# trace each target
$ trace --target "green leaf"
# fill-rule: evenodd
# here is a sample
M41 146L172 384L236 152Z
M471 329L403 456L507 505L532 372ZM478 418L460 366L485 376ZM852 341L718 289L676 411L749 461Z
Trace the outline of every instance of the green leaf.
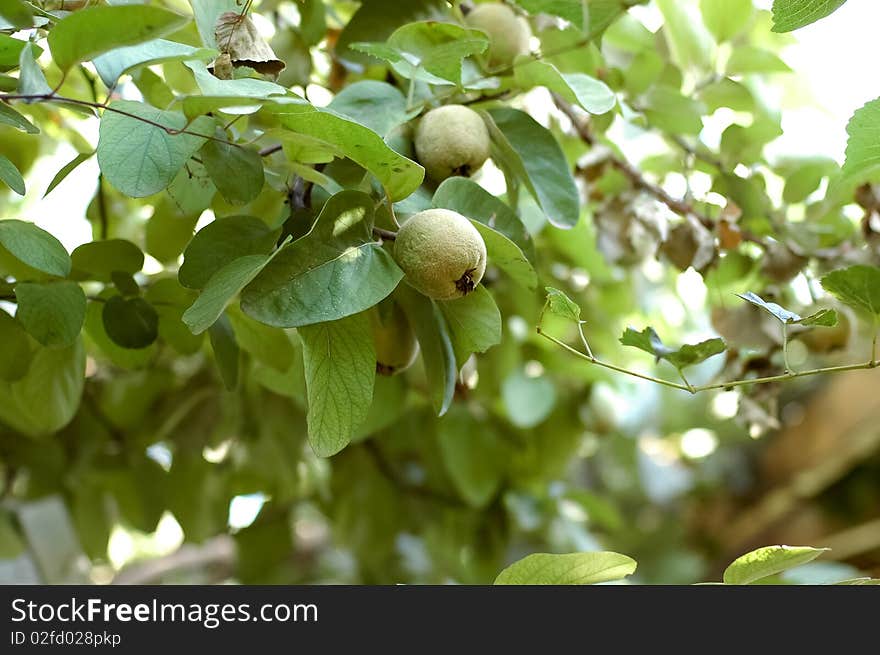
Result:
M206 138L195 134L207 135L213 133L213 120L207 117L200 117L188 124L186 117L182 113L159 110L141 102L121 100L112 103L102 116L100 124L97 152L100 168L107 180L123 193L132 197L146 197L162 190L169 186L188 159L202 146ZM188 133L168 133L184 129Z
M434 301L419 294L407 285L400 285L394 296L403 308L420 344L420 353L424 365L429 386L429 392L434 410L440 417L448 411L453 399L458 371L456 364L455 354L445 319Z
M197 299L183 314L182 319L194 334L200 334L213 325L220 317L228 304L258 275L277 253L281 252L280 248L271 255L247 255L231 261L213 274Z
M287 372L293 364L295 359L296 351L287 334L283 330L264 325L246 316L233 306L226 312L235 333L236 339L240 346L258 361L281 372Z
M348 444L356 428L366 419L372 399L375 375L376 359L369 318L364 312L335 321L302 327L298 331L302 341L308 400L308 431L310 444L318 457L328 457L337 453Z
M412 0L402 3L397 0L371 0L362 4L348 22L339 37L334 49L336 56L344 61L363 66L373 63L370 58L351 49L350 45L355 42L370 41L381 41L388 38L397 27L417 21L435 19L448 20L448 8L444 0Z
M15 288L16 298L18 304L17 319L22 325L38 342L49 347L67 347L74 343L80 333L85 319L86 307L86 298L84 292L77 283L69 281L57 281L44 283L18 283Z
M810 24L828 16L845 4L846 0L774 0L772 9L773 13L773 32L789 32Z
M502 385L501 394L507 416L512 424L522 429L530 429L540 424L549 416L556 404L556 390L552 383L546 376L536 377L529 376L522 372L516 372L506 378Z
M824 276L821 281L823 288L839 300L849 306L875 317L880 318L880 268L866 265L856 265L845 269L836 270Z
M102 312L102 320L106 334L114 343L123 348L134 350L146 348L155 342L158 337L159 316L151 304L141 297L127 298L118 295L110 298L105 302Z
M558 16L570 22L579 28L584 27L585 17L590 15L592 8L585 0L515 0L516 3L530 14L536 15L541 13Z
M239 374L240 350L228 317L224 314L211 324L209 331L209 336L216 362L225 386L227 390L232 391L238 386Z
M444 467L460 496L471 506L477 508L485 507L491 500L500 486L504 474L505 452L503 445L488 422L475 420L465 409L455 408L438 423L437 436Z
M702 103L690 97L685 96L678 90L666 85L658 84L647 93L643 100L644 112L649 122L654 126L662 130L673 134L698 135L703 127L702 117L706 112Z
M511 279L529 292L534 292L537 287L537 274L531 264L518 246L501 233L478 221L472 220L473 225L480 233L486 245L488 258L492 265L496 266L511 277Z
M580 306L569 298L565 293L558 289L551 287L545 287L547 294L542 314L549 313L565 319L571 320L577 323L581 323L581 310Z
M20 54L28 42L20 39L15 38L6 34L0 33L0 70L6 70L14 68L19 65Z
M297 327L335 320L364 311L389 295L402 279L403 273L372 235L374 200L359 191L343 191L331 197L326 203L312 229L308 234L283 250L279 255L242 293L242 310L258 321L277 327Z
M214 184L226 201L234 205L246 204L258 196L265 182L262 158L256 149L249 147L209 139L200 150L200 157Z
M104 325L103 317L104 303L100 302L92 302L88 304L84 329L88 337L87 346L95 358L101 360L106 359L115 366L125 369L144 369L154 361L157 349L156 344L146 348L136 350L124 348L115 343L107 334ZM183 331L190 334L188 329L183 325ZM113 292L109 291L105 294L108 296Z
M226 265L239 257L267 254L277 242L279 231L270 229L261 219L250 216L230 216L217 219L199 231L188 245L184 253L184 261L179 270L179 280L183 286L195 289L203 288L214 274Z
M848 139L846 151L846 158L842 171L842 179L840 183L856 184L877 178L880 173L880 97L866 104L861 108L857 110L847 126Z
M156 39L136 45L117 48L95 58L93 62L94 66L105 85L109 88L115 87L120 77L129 72L141 66L192 59L210 59L215 55L216 51L198 48L181 43L162 39Z
M635 347L654 356L658 362L662 359L667 361L680 370L699 364L708 359L725 351L726 345L723 339L719 338L710 339L696 344L686 344L677 349L670 348L664 344L653 328L649 327L638 333L632 328L628 328L620 339L620 343L625 346Z
M493 109L488 112L491 119L489 125L494 145L501 150L507 163L512 165L517 175L533 195L553 226L567 229L572 227L577 223L580 213L579 193L573 179L570 167L559 145L551 133L524 112L505 107Z
M403 124L412 118L414 112L406 110L406 100L402 92L390 84L373 80L360 80L342 89L332 100L328 108L365 126L383 137L387 136L393 129Z
M71 260L63 245L51 234L31 223L13 219L0 221L0 244L14 257L22 263L38 271L54 276L65 277L71 272Z
M197 28L205 47L216 49L217 45L215 39L215 27L219 18L222 13L233 11L237 13L242 9L236 0L189 0L191 5Z
M0 0L0 17L8 21L13 27L28 28L34 26L34 21L31 6L27 3L20 0Z
M755 550L738 558L724 571L723 578L724 584L737 585L747 585L768 577L776 575L788 569L805 564L815 559L830 549L822 548L779 546L770 546Z
M86 359L86 354L81 340L77 340L74 344L65 348L37 348L26 376L12 383L0 381L0 420L19 432L32 436L42 436L56 431L63 427L73 418L79 405L83 389Z
M798 314L788 310L775 303L765 301L759 296L751 292L747 292L744 294L736 294L741 298L767 312L773 316L783 324L793 324L802 325L806 327L814 326L825 327L833 327L837 325L838 321L837 311L825 309L819 311L807 317L803 317Z
M437 303L446 321L458 365L462 366L471 354L484 352L501 341L502 325L500 312L492 296L481 284L475 291L462 298L450 301L441 301Z
M672 51L674 62L682 68L697 68L705 70L711 69L714 46L711 36L697 16L695 9L691 3L684 3L679 0L655 0L664 20L663 32Z
M6 157L0 154L0 179L16 193L19 195L24 196L26 192L25 181L15 165Z
M293 132L313 137L329 147L339 156L346 156L373 174L384 188L392 201L402 200L415 191L421 184L424 178L424 169L415 162L397 153L387 145L380 135L361 124L327 110L314 111L300 111L296 113L280 113L279 117L283 126Z
M791 68L776 54L768 50L751 46L740 46L734 49L727 64L727 74L732 75L759 74L786 73L791 72Z
M144 255L136 245L129 241L121 239L108 239L108 240L89 242L78 247L71 253L72 271L71 276L79 280L91 279L105 281L111 281L111 273L118 272L133 274L140 272L144 263Z
M542 86L560 95L567 101L578 105L591 114L601 115L610 111L617 105L617 99L613 91L603 82L583 73L562 73L554 65L544 61L526 59L524 63L519 63L514 70L514 77L517 84L524 89Z
M510 207L469 178L456 176L446 179L436 190L431 201L433 207L451 209L500 233L512 241L527 256L533 260L535 256L535 249L533 240L521 219ZM490 258L494 258L490 253Z
M0 103L0 124L8 125L29 134L37 134L41 131L21 114L4 103Z
M167 190L170 197L181 214L187 217L198 216L204 209L208 208L216 193L216 189L203 165L191 159L187 164L176 176Z
M59 170L50 183L43 197L45 197L61 183L72 172L81 164L91 158L94 153L90 152L91 153L81 153Z
M754 13L753 0L701 0L700 7L704 23L718 43L728 41L739 34L746 28Z
M618 580L634 573L637 566L636 561L624 555L611 552L586 552L563 554L532 554L504 569L495 580L495 585L586 585Z
M185 17L154 6L133 4L129 5L102 6L83 9L70 14L55 24L49 32L48 41L55 64L64 71L81 62L90 60L100 54L121 46L132 45L165 35L179 28L189 20Z
M461 85L462 59L482 53L487 49L489 43L484 33L478 30L470 29L449 22L427 21L408 23L395 30L385 43L352 43L350 47L356 50L377 56L390 62L396 72L409 79L417 78L419 71L424 70L437 78Z
M37 57L41 54L42 49L30 40L22 50L19 59L19 74L18 93L25 95L31 95L50 94L52 90L48 83L42 70L37 62Z
M0 309L0 343L4 344L0 350L0 381L13 382L22 378L28 371L33 355L32 349L26 333L19 322L4 311Z

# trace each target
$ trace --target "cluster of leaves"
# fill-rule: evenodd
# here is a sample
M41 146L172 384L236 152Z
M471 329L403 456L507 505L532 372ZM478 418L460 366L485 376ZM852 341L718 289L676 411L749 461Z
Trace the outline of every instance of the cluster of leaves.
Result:
M582 300L593 322L616 326L624 317L649 310L637 282L641 265L654 254L675 268L698 270L721 312L735 291L783 323L786 338L763 348L775 373L791 327L833 326L836 310L792 311L792 278L826 273L822 286L840 301L877 318L880 306L876 245L866 244L845 211L875 178L877 102L855 115L845 167L829 159L767 161L763 147L781 134L781 116L762 99L761 83L786 71L773 36L831 13L830 3L776 0L773 13L757 11L749 0L703 0L698 4L655 0L666 25L655 35L627 11L640 2L520 0L514 4L531 25L540 49L502 70L486 70L481 56L489 46L486 34L463 26L461 3L438 0L349 2L193 0L191 17L156 4L109 4L75 9L4 0L0 6L0 179L27 201L34 194L28 173L41 154L66 141L77 151L44 192L73 194L71 177L97 161L97 188L86 212L94 239L69 251L10 202L0 221L0 296L12 310L0 313L0 454L9 493L25 501L60 495L87 555L102 562L115 524L150 533L167 510L193 543L226 531L229 500L256 492L269 499L254 524L236 532L240 580L252 581L310 580L323 573L291 564L294 522L329 524L335 542L355 555L358 580L491 580L515 539L549 540L564 500L589 515L591 529L612 539L631 538L621 516L644 496L634 483L617 505L566 478L585 428L602 432L601 408L583 422L583 393L605 378L522 330L541 314L540 280L555 283L544 312L579 322ZM456 301L432 301L409 288L388 247L399 220L430 207L453 209L470 219L486 243L490 267L478 291ZM433 106L455 102L472 106L487 124L502 194L489 193L482 177L428 181L412 150L412 122ZM420 343L420 363L402 376L377 377L369 313L387 297L401 305ZM214 35L221 15L251 11L274 23L272 81L245 57L230 75L220 74L219 57L229 48ZM731 372L750 359L737 331L676 349L662 343L660 326L626 331L621 340L683 371L725 351ZM616 120L664 136L667 152L632 165L607 134ZM704 118L722 108L749 117L726 127L716 152L699 140ZM674 198L661 185L670 175L709 175L712 194ZM615 444L601 456L619 462L635 457L632 445ZM535 96L557 105L547 121L529 104ZM565 549L588 538L581 525L554 546ZM781 204L767 187L772 178L786 180ZM596 334L592 345L605 353L618 345ZM806 218L794 224L786 212L796 205ZM97 141L83 136L97 124Z
M515 584L524 585L547 584L596 584L620 580L634 573L637 567L636 561L624 555L611 552L556 554L533 554L507 567L495 580L495 584ZM772 546L758 549L739 557L723 571L723 585L777 584L792 584L779 574L810 563L829 549L808 547ZM838 585L880 585L880 580L868 578L853 578L831 582Z

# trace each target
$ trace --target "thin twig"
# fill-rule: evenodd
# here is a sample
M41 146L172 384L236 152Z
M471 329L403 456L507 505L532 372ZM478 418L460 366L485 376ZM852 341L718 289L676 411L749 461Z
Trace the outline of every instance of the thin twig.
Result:
M395 241L397 236L397 232L392 231L377 227L373 226L372 230L375 235L386 241Z
M864 363L820 368L796 372L791 371L779 375L748 379L727 381L697 386L679 384L637 372L629 369L604 362L579 351L560 340L548 334L538 327L538 334L578 357L598 366L612 370L627 375L673 388L686 391L694 394L706 391L772 383L786 381L791 379L860 370L870 370L880 367L880 362L870 361Z

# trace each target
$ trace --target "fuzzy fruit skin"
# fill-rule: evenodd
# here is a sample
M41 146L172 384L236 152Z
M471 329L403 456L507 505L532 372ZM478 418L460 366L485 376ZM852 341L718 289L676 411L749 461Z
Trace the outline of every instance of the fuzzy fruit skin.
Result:
M394 249L395 259L405 273L407 282L424 295L437 300L450 300L462 297L474 290L485 273L487 254L485 244L480 234L467 218L456 212L445 209L431 209L413 215L401 228L396 238Z
M483 3L478 5L467 15L465 20L469 27L483 31L488 35L490 44L488 51L488 63L492 68L510 66L519 54L529 54L529 40L531 36L531 31L527 22L516 14L510 7L501 3Z
M381 375L390 376L403 372L413 364L419 351L419 346L414 332L404 312L398 304L389 299L380 303L370 315L377 360L376 372Z
M447 105L429 111L420 121L416 130L414 144L418 160L424 167L429 178L439 182L456 175L469 176L475 172L483 165L490 155L490 139L488 131L481 117L474 111L462 105Z

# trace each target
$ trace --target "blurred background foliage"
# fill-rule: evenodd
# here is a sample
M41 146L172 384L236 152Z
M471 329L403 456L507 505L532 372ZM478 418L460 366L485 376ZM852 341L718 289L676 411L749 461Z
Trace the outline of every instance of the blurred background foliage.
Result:
M214 215L245 214L274 218L287 211L302 182L283 155L267 158L264 191L242 209L209 190L206 206L173 188L144 200L128 198L99 178L93 158L98 122L73 106L40 103L15 106L44 130L38 137L0 124L0 150L27 178L27 197L0 188L3 219L34 217L69 248L104 237L130 240L148 256L135 278L159 312L159 339L145 349L122 349L105 334L98 302L89 302L82 345L38 356L41 376L15 407L7 382L0 385L0 579L6 582L487 583L512 561L533 552L618 551L639 561L635 583L686 583L719 578L724 566L744 551L773 542L833 548L823 560L789 573L787 581L820 581L880 573L880 403L876 370L694 396L594 367L541 338L534 330L543 302L491 268L485 280L504 317L502 342L464 366L451 412L438 420L428 402L421 363L399 377L377 378L371 415L346 449L329 459L316 458L308 444L301 344L294 331L268 328L231 307L227 323L241 349L238 390L227 392L206 339L191 335L179 318L195 295L177 282L176 269L188 240ZM783 54L796 37L772 32L770 7L749 1L588 1L593 27L540 11L556 3L522 0L515 3L532 24L532 48L564 73L584 73L607 83L618 99L613 111L594 117L555 99L526 76L501 75L481 92L418 85L419 100L450 94L479 107L511 106L526 110L556 136L574 172L582 199L580 220L572 230L555 229L529 194L512 194L500 169L488 164L474 180L513 205L532 236L540 285L560 288L580 305L591 347L603 358L634 369L676 377L617 341L624 328L653 326L667 342L686 343L722 334L731 350L694 368L692 383L778 372L782 362L777 324L732 294L751 290L800 311L819 305L833 307L850 320L835 343L812 343L809 335L791 342L791 364L799 369L863 361L870 349L869 326L824 295L817 279L835 267L880 261L880 196L870 184L833 197L826 190L840 174L843 152L802 143L794 155L773 148L787 134L786 113L816 104L799 71L791 72ZM255 1L251 15L286 67L277 80L320 106L359 79L379 80L408 91L408 82L384 63L347 47L357 41L382 41L404 23L426 19L455 20L462 8L440 0L290 1ZM174 61L134 69L113 93L159 105L196 89L188 68ZM107 92L88 63L60 86L64 96L99 100ZM344 186L364 172L349 160L336 160L321 171ZM43 201L38 197L58 170L81 153L84 162ZM54 426L51 393L69 398L71 421ZM572 344L579 342L573 326L550 317L545 329ZM195 22L169 38L201 48ZM84 362L84 383L63 379L66 361ZM235 125L242 133L272 129L255 115ZM39 59L51 87L62 81L59 71L45 55ZM838 61L840 75L856 78L864 62ZM600 38L584 39L602 16L615 16ZM55 18L76 6L48 1L40 5ZM15 65L7 65L0 82L14 90ZM86 287L95 296L113 288L109 280ZM163 5L188 14L187 2L168 0ZM713 230L686 217L705 216Z

